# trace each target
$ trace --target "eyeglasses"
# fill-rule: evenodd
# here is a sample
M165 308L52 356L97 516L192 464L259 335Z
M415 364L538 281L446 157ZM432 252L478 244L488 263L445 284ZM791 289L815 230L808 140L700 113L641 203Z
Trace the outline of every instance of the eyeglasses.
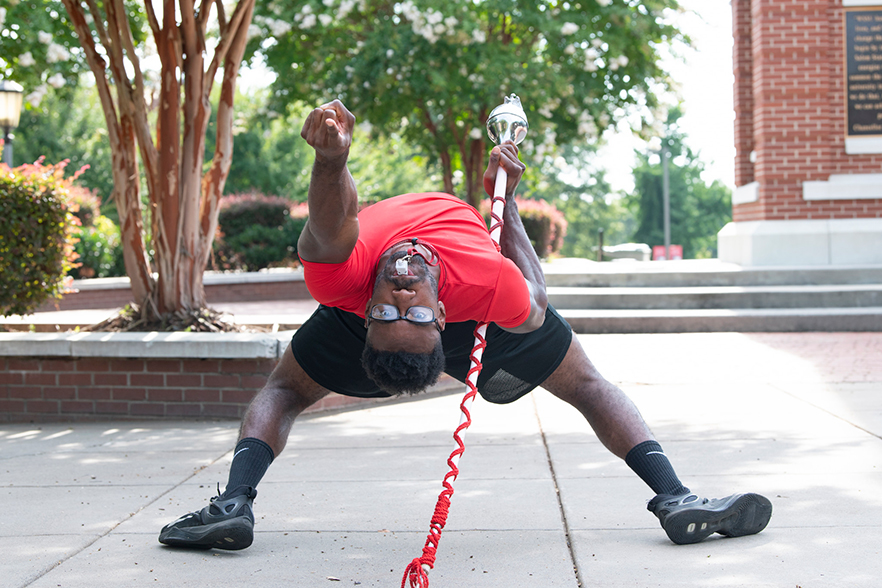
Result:
M423 306L413 306L408 309L403 317L396 306L388 304L377 304L372 307L367 317L367 326L372 319L382 322L394 322L400 320L405 320L412 323L420 325L425 325L434 324L441 333L440 325L434 315L433 309Z

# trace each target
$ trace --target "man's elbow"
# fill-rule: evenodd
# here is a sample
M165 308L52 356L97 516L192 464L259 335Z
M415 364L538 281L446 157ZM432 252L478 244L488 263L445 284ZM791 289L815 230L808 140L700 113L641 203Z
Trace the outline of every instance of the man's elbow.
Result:
M522 333L527 333L535 331L539 329L543 326L545 318L545 312L535 314L535 316L531 315L528 319L520 328Z
M531 332L537 330L543 326L545 320L548 303L547 297L543 296L541 300L535 300L531 308L531 313L524 325L530 329L526 332Z
M547 297L543 297L538 300L534 298L531 303L531 310L526 320L520 325L516 327L505 329L510 332L520 334L526 334L538 330L544 323L547 307Z

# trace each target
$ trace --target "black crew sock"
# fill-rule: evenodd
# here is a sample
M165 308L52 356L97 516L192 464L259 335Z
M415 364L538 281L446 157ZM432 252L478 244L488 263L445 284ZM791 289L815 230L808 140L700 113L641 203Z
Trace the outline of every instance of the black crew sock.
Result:
M689 492L689 489L684 486L678 478L669 459L664 453L660 444L656 441L650 440L641 443L632 448L628 453L625 460L627 465L657 494L681 495Z
M232 491L242 486L255 488L274 459L274 452L268 444L261 440L254 438L244 438L237 443L230 469L229 476L225 492Z

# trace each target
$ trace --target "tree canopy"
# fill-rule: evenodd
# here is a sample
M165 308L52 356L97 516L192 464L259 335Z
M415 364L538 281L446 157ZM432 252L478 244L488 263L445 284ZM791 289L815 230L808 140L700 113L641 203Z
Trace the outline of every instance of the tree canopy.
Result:
M225 194L231 194L255 191L270 195L282 196L295 201L305 201L311 174L313 151L299 136L302 123L311 108L301 105L294 106L283 116L266 107L266 92L259 91L237 98L236 135L229 177L225 185ZM419 148L409 144L398 134L383 135L367 123L361 123L356 129L350 162L351 171L358 179L360 199L366 203L413 191L430 191L437 188L440 182L438 170L426 164L426 156ZM205 147L210 152L214 147L211 131ZM209 132L216 122L212 119Z
M262 1L256 8L252 35L261 30L249 48L264 55L268 66L278 75L273 88L276 110L300 99L317 104L339 97L361 120L367 120L387 133L399 133L411 144L420 146L442 168L445 191L455 193L454 170L463 170L461 191L473 205L482 195L481 176L488 147L484 127L490 111L511 91L520 96L532 128L524 150L528 157L542 157L559 144L592 142L610 123L630 113L647 114L657 106L657 94L667 87L665 72L659 66L658 46L684 37L664 16L665 11L679 8L676 0L575 0L567 3L554 0L405 0L314 0L295 2Z
M671 244L682 244L684 258L704 258L716 256L717 233L732 218L731 191L719 181L708 184L700 177L705 168L698 156L685 142L687 137L679 130L677 123L682 114L677 107L669 112L664 134L661 140L663 149L669 152L670 212ZM635 191L628 199L636 214L638 223L634 236L636 241L654 245L664 245L663 190L662 153L650 151L643 152L637 151L638 164L634 171Z
M24 109L38 108L48 93L77 84L79 74L88 70L79 43L62 2L58 0L9 0L0 7L0 77L18 82L25 88Z

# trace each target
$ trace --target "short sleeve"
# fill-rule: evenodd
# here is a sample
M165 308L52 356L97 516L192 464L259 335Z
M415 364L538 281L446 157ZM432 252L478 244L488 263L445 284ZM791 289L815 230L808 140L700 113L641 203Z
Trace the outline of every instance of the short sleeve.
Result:
M371 294L372 285L369 272L364 269L364 247L359 243L348 260L342 263L336 264L310 262L301 259L304 269L304 279L311 296L317 301L324 305L337 307L346 311L364 316L364 307Z
M509 258L503 258L497 282L487 315L486 321L495 323L503 328L513 328L519 326L525 322L529 316L531 308L531 296L525 279L519 268Z

